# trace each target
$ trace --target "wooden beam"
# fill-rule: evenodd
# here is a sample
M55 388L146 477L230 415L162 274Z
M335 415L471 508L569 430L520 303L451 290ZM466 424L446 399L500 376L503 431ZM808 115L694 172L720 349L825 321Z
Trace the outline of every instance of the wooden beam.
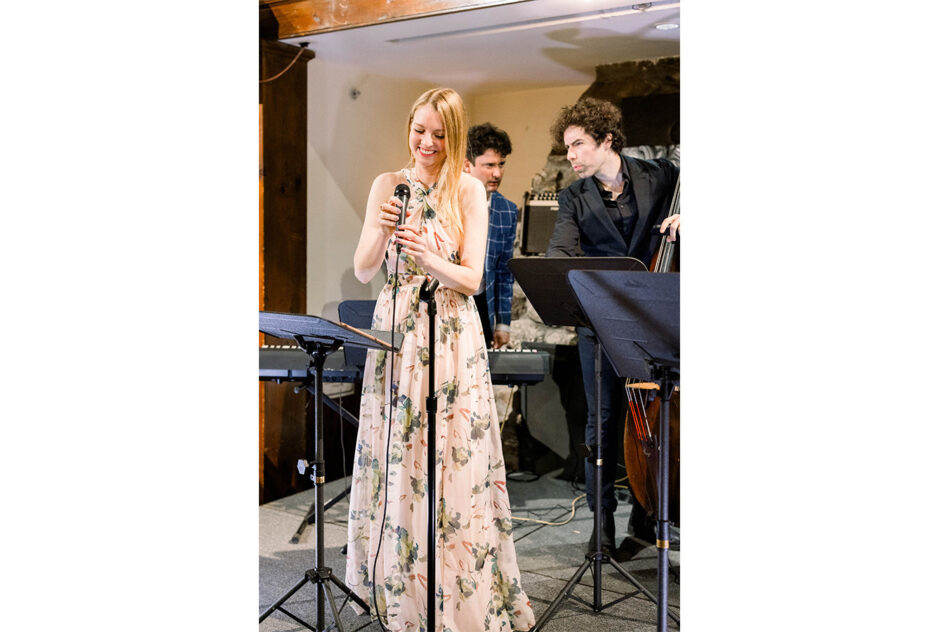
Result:
M520 2L526 2L532 0L349 0L345 3L334 0L259 0L259 5L262 39L287 39L340 30L430 16L447 14ZM276 37L274 37L274 22L276 22Z

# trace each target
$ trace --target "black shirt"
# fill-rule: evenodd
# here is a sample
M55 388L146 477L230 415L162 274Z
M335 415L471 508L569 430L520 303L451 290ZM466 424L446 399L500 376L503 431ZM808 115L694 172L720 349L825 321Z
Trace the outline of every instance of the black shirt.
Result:
M613 199L612 192L605 189L597 178L593 177L610 218L619 232L623 237L624 241L629 244L636 222L638 211L637 203L631 182L628 177L625 166L621 159L621 167L624 183L623 189L617 198Z

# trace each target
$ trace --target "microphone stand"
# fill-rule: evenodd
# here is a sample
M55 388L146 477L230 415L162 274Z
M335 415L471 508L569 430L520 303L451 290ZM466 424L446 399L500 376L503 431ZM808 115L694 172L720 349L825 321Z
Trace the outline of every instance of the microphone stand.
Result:
M427 533L428 543L427 622L426 629L433 632L436 628L435 624L436 610L436 527L438 503L437 498L436 471L436 424L437 402L435 379L435 359L436 301L434 295L439 283L437 279L427 278L419 291L419 300L427 303L428 326L429 362L428 372L429 376L428 395L426 399L427 422L428 486L428 520Z

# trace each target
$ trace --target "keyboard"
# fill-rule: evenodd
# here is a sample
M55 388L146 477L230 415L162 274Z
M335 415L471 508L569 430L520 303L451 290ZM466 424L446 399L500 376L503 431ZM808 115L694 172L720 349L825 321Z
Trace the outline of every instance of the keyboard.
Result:
M259 347L259 379L263 380L286 381L303 381L308 375L308 367L310 363L310 357L298 347L286 345L281 346L270 345ZM323 373L323 382L355 382L361 379L361 371L359 367L345 365L343 353L332 353L325 358Z
M489 350L488 357L492 383L500 385L526 385L540 383L549 372L549 354L543 351L531 350ZM279 381L302 381L308 376L309 356L296 346L286 345L267 345L259 348L259 379ZM324 363L323 382L355 382L360 380L363 367L346 365L343 353L333 353L328 355Z

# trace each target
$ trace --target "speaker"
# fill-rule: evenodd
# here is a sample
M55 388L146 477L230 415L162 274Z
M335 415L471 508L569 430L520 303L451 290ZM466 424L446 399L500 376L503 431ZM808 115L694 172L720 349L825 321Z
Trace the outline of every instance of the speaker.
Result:
M524 202L522 216L522 231L520 251L523 256L541 255L546 252L554 227L558 212L557 193L534 193L530 191L524 194Z

